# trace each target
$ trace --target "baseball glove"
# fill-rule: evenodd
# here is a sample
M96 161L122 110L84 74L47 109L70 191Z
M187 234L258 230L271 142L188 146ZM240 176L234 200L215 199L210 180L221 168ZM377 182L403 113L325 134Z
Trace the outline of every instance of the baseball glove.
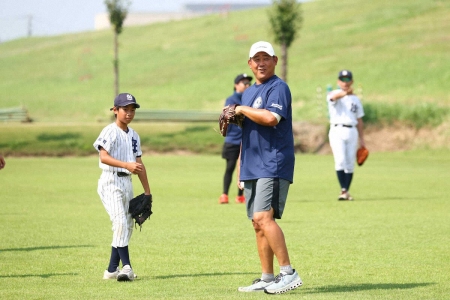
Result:
M151 208L152 210L152 195L146 195L143 193L139 195L130 200L129 207L129 213L133 216L131 217L135 220L135 224L139 225L141 230L142 228L142 224L149 218L152 213Z
M356 156L358 165L361 166L362 166L366 159L368 158L369 152L365 147L361 146L357 151L357 155Z
M244 121L244 116L242 115L236 115L235 110L237 106L240 106L238 104L234 104L232 105L228 105L223 108L222 112L219 117L219 127L221 135L225 137L227 133L227 129L229 124L234 124L240 126L238 127L242 127L243 119Z

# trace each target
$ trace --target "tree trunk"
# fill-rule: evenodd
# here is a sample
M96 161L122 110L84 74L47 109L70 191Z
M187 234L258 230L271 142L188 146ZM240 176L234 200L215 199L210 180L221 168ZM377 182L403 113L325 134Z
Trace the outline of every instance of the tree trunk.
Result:
M287 67L288 53L288 49L286 45L286 43L282 43L281 47L282 55L282 72L281 76L282 80L286 82L287 84Z
M115 95L113 96L117 96L119 93L119 70L118 51L118 34L116 31L114 34L114 77L115 75L114 82L114 87Z

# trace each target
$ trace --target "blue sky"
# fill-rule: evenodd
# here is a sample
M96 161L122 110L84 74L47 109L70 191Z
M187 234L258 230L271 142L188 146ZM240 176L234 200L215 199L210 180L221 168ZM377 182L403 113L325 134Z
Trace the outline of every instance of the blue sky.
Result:
M32 36L40 36L53 35L94 30L94 20L96 14L106 12L106 8L103 0L0 0L0 42L27 36L30 27ZM272 0L160 0L135 0L131 2L130 12L172 12L181 11L184 5L188 3L202 4L209 3L213 4L232 3L247 3L270 4Z

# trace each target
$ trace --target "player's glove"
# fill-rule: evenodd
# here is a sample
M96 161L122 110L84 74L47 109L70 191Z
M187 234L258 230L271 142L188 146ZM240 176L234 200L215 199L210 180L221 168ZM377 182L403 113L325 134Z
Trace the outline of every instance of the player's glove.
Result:
M227 133L227 129L229 124L234 124L240 126L238 127L242 127L243 122L244 118L244 115L236 115L235 108L240 105L236 104L232 104L234 105L228 105L223 108L222 112L219 117L219 127L221 135L225 137Z
M366 159L368 158L369 152L365 147L361 146L357 151L357 155L356 156L358 165L361 166L362 166Z
M139 195L130 200L129 207L129 213L133 216L131 217L135 220L135 224L139 225L142 230L142 224L149 218L152 213L151 208L152 210L152 195L146 195L143 193Z

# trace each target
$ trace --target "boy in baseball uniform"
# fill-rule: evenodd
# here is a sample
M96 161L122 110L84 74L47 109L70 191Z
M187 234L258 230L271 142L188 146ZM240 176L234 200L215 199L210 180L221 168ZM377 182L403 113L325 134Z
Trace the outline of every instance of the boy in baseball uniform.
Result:
M341 192L337 200L354 200L349 191L353 177L356 154L359 139L360 146L365 146L363 131L363 123L362 118L364 115L363 107L358 97L352 93L353 76L351 71L347 70L339 71L337 83L340 89L332 91L327 95L328 108L330 119L330 124L329 139L334 158L336 174L341 188Z
M146 170L141 158L142 154L139 135L133 129L128 126L135 116L135 110L140 107L134 96L128 93L121 93L114 99L114 107L110 109L115 113L115 122L105 127L93 145L99 153L99 166L102 171L98 184L98 193L112 223L113 238L109 266L104 272L103 279L117 279L117 281L133 281L136 276L133 271L130 260L128 246L133 230L133 219L128 212L129 202L133 197L132 175L137 174L146 195L151 195ZM122 261L122 270L118 269L120 261Z

